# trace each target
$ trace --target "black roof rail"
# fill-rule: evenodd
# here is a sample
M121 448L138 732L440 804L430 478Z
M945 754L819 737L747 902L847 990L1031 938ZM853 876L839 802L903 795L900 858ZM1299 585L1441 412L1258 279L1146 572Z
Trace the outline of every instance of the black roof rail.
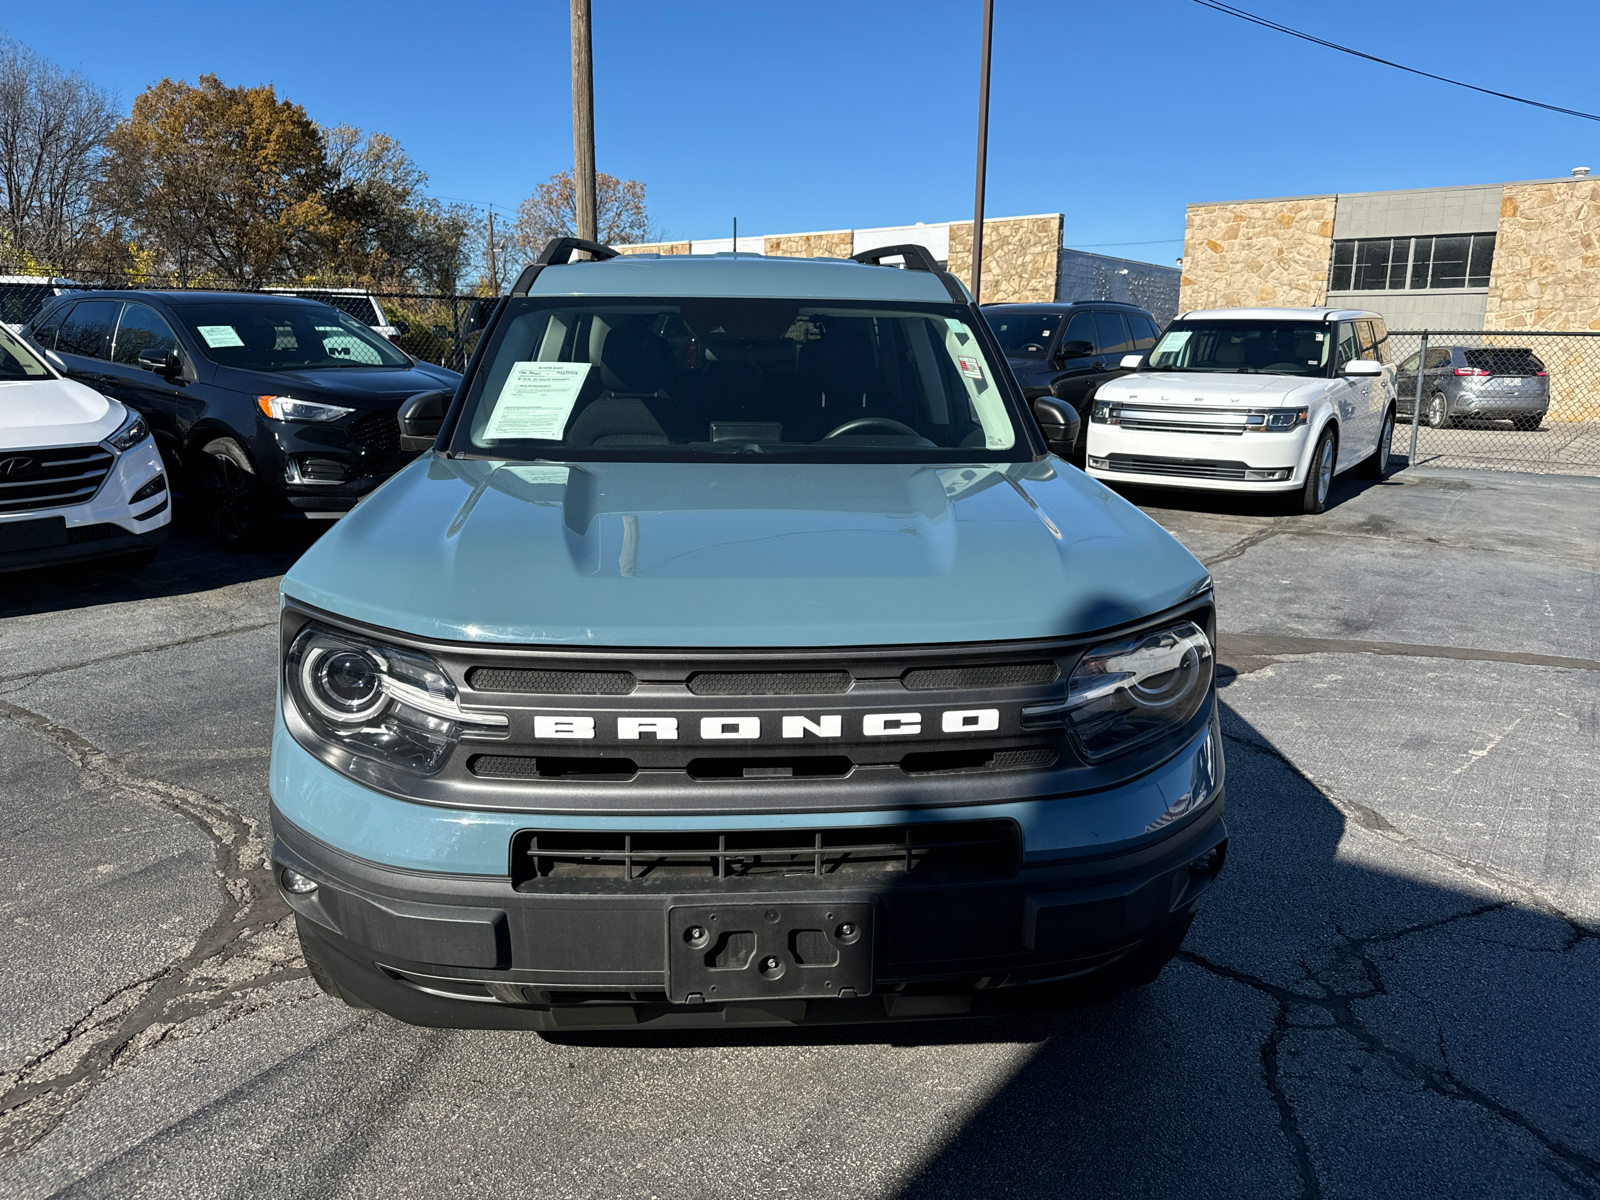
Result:
M553 239L544 247L535 263L524 269L508 294L515 297L527 296L532 284L544 267L551 265L563 265L571 262L573 251L585 251L595 260L605 260L618 257L620 252L607 245L574 237L562 237Z
M930 272L938 278L956 303L964 305L969 303L960 283L954 277L940 267L928 249L920 244L899 244L871 249L851 255L849 260L868 265L883 265L882 259L897 256L903 258L905 268Z

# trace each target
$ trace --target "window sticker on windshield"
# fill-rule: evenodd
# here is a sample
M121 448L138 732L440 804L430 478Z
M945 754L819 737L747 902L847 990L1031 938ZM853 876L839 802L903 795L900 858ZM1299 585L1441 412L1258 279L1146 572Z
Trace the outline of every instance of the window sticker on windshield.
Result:
M981 380L985 378L982 366L977 358L968 356L958 356L958 363L961 373L970 378Z
M229 325L209 325L196 327L209 348L241 347L244 343L234 328Z
M520 439L561 440L579 395L592 367L592 363L550 362L515 362L502 389L483 435L487 439Z
M528 484L556 485L566 485L570 471L568 467L545 464L510 465L502 468Z

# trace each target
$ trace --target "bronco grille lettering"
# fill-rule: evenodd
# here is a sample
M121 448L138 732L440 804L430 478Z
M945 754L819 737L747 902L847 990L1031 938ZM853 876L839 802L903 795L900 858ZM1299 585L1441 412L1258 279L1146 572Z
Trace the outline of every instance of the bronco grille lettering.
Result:
M1000 708L977 709L947 710L924 719L922 712L886 712L861 714L858 736L869 738L916 737L937 728L943 734L995 733L1002 729ZM843 714L781 714L773 722L778 728L765 736L768 741L774 740L773 733L786 740L843 739L846 733ZM735 714L703 717L689 725L701 741L763 741L763 717ZM595 740L602 734L595 716L571 714L540 714L533 717L533 740ZM680 741L680 718L669 716L616 716L613 721L616 741Z

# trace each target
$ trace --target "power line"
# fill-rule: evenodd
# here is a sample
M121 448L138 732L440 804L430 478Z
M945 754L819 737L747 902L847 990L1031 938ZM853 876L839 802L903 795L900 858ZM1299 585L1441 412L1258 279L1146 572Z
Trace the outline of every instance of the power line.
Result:
M1600 122L1600 115L1553 105L1481 87L1404 65L1308 34L1216 0L1193 0L1198 4L1227 15L1328 48L1376 63L1463 88L1558 113Z

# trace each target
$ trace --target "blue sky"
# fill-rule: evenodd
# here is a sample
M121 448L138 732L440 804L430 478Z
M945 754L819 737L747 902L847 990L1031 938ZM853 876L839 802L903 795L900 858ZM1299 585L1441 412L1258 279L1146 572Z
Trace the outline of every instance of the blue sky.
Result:
M997 0L988 197L990 215L1064 212L1066 243L1166 263L1180 253L1185 203L1196 201L1552 177L1584 163L1600 171L1600 124L1552 114L1416 78L1259 29L1184 0L1135 3ZM646 181L652 211L669 236L724 236L734 215L748 234L958 219L971 214L980 0L813 0L801 5L594 0L598 160L601 170ZM537 182L571 163L566 2L360 5L280 0L270 5L172 1L146 7L135 26L125 5L79 0L70 6L13 5L0 22L9 34L118 93L124 108L150 82L214 71L230 83L271 83L323 123L346 122L395 135L430 176L433 193L512 210ZM1592 54L1600 31L1600 7L1591 0L1546 0L1518 7L1478 0L1347 0L1339 6L1244 0L1240 6L1310 32L1443 75L1585 111L1600 111Z

